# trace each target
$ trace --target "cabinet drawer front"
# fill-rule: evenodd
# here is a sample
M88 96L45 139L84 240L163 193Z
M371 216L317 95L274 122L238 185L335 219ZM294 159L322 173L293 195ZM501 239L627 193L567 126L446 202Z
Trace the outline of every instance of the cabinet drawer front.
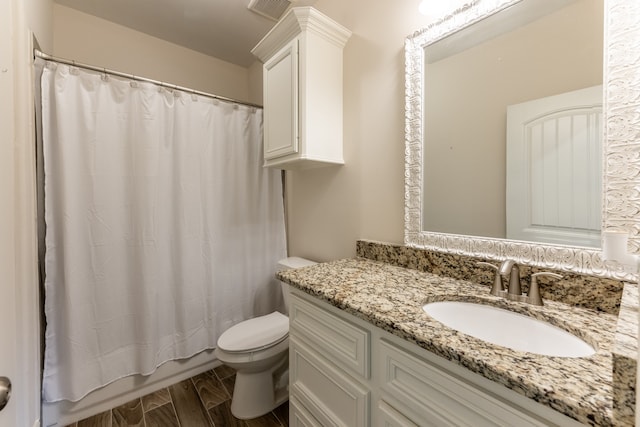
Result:
M414 423L408 419L397 411L387 403L381 400L378 405L377 424L378 427L419 427Z
M295 337L302 336L314 349L332 362L354 375L367 379L370 375L370 333L365 330L294 295L291 295L290 322L290 334Z
M312 351L303 344L294 339L290 339L290 394L323 426L344 426L355 427L368 425L369 417L369 391L320 358L314 355Z
M470 426L476 427L501 425L526 426L543 426L548 425L528 414L508 405L455 376L449 374L441 368L421 359L385 340L380 340L380 377L382 381L382 394L385 399L419 425Z
M300 404L297 399L291 397L289 402L290 406L290 417L289 425L292 427L322 427L322 425Z

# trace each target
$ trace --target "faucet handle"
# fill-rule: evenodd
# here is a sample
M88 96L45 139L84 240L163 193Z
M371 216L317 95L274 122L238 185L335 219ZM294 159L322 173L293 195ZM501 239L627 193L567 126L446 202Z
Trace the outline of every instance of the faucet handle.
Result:
M531 275L531 282L529 290L528 297L529 302L533 305L543 306L543 301L540 295L539 288L537 281L537 277L544 276L550 277L561 280L562 276L558 274L549 272L539 272Z
M493 268L496 272L494 279L494 282L491 289L490 294L496 296L501 296L501 293L504 289L503 285L502 278L499 272L499 267L493 264L486 262L477 262L477 265L487 266Z

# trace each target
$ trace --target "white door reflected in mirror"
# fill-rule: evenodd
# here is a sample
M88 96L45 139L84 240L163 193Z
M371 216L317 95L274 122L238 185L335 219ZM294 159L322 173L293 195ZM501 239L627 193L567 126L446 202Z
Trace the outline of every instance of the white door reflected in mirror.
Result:
M592 87L512 105L507 108L507 171L506 188L507 239L595 247L600 247L600 235L602 212L601 190L602 184L602 85Z

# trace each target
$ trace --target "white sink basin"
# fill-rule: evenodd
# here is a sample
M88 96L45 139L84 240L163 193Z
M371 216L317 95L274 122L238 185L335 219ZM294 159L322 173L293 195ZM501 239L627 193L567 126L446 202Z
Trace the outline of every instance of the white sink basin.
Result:
M429 303L423 306L423 311L446 326L490 343L520 351L550 356L569 357L586 357L595 353L594 348L579 338L570 333L548 323L516 313L487 305L456 301L446 301Z

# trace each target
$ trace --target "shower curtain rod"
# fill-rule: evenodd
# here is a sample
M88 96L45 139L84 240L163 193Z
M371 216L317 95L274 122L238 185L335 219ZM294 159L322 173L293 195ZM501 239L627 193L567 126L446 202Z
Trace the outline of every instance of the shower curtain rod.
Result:
M188 88L138 76L130 74L95 66L81 63L75 61L57 57L44 53L37 49L34 49L34 56L47 60L103 73L107 74L139 81L151 83L166 88L185 92L226 102L244 105L259 108L263 108L263 106L256 104L225 97Z

